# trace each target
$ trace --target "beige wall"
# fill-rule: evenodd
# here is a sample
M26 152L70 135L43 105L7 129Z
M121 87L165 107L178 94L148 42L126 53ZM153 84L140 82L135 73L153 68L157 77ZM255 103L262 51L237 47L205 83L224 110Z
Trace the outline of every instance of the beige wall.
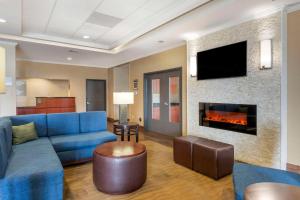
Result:
M81 112L86 111L86 79L94 79L107 80L108 74L108 70L103 68L97 68L78 66L74 66L53 64L41 63L25 61L17 61L17 78L32 78L51 79L70 80L70 96L76 97L76 106L77 112Z
M288 139L288 163L296 165L300 165L300 105L299 107L300 99L300 10L292 13L288 14L288 67L288 111L287 115Z
M183 99L182 106L182 114L183 124L182 128L184 136L186 133L186 81L187 73L186 75L187 58L186 47L185 45L160 53L156 54L140 59L130 62L130 70L129 74L130 90L133 91L133 82L136 78L138 81L138 93L134 99L134 105L129 105L129 116L132 121L138 122L140 117L142 120L141 125L144 125L144 101L143 94L144 84L143 86L144 78L144 74L146 73L164 70L175 68L182 67L182 95Z
M43 79L31 78L29 79L18 79L26 82L26 89L25 93L27 93L23 96L19 95L19 97L17 94L17 107L36 106L36 97L68 97L69 95L70 84L68 80L57 80ZM17 90L18 92L18 88L17 86Z
M129 84L129 72L130 64L126 63L127 64L124 64L114 67L113 70L114 79L113 92L126 92L130 91ZM119 119L119 105L114 105L114 119L117 120ZM130 119L129 113L128 116Z
M16 76L16 53L15 55L16 49L16 43L0 41L0 46L5 48L6 53L5 57L6 59L5 74L6 78L9 78L9 82L10 82L5 88L5 92L2 94L0 94L0 116L8 116L15 115L16 113L16 88L15 84Z
M108 71L108 80L107 91L108 91L107 93L108 97L107 95L107 99L108 105L107 103L108 109L108 118L113 119L114 119L114 110L113 99L114 83L114 79L113 68L109 68Z
M5 92L5 68L6 68L5 64L6 60L5 55L6 57L6 52L5 48L0 46L0 94Z

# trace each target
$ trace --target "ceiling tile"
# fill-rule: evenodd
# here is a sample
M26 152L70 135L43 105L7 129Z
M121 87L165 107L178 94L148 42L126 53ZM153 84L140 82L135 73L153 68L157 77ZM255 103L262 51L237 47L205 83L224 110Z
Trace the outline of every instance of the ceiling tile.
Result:
M51 17L49 24L47 28L47 32L50 34L69 36L73 35L82 25L100 4L103 0L57 0L56 6Z
M85 23L78 31L75 35L75 37L80 38L78 39L83 39L83 36L86 35L90 36L90 40L93 40L99 37L103 34L109 30L110 30L109 28L93 24L87 23Z
M23 32L33 32L42 33L44 32L51 14L52 10L55 5L56 0L44 0L43 3L40 3L40 0L27 0L23 1L23 13L22 11L23 17L23 22L22 27L23 25Z
M110 31L104 34L99 40L104 41L109 41L113 42L119 39L125 35L135 30L137 25L144 21L148 18L149 20L151 17L151 15L155 14L143 8L140 9L139 9L131 15L116 26Z
M182 3L180 1L176 0L151 0L150 2L149 0L145 6L145 8L151 11L156 12L165 8L169 5L174 2L176 5L176 3L178 4ZM173 1L177 1L175 2ZM170 12L169 10L168 12Z
M108 15L96 12L94 12L87 20L89 23L111 28L115 26L122 21L122 19Z
M147 0L104 0L104 1L99 7L97 10L97 12L103 13L108 15L124 19L137 9L143 5Z
M0 18L6 19L7 23L1 23L0 26L0 32L3 33L16 35L21 34L21 9L22 9L20 0L0 0Z

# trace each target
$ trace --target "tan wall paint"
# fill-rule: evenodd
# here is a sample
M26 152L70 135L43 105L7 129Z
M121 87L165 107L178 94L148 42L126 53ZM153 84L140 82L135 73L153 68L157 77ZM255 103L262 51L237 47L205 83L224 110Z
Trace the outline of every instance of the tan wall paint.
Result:
M129 105L129 116L132 121L138 122L140 117L142 118L142 122L139 124L144 125L144 100L143 95L144 83L144 74L146 73L165 70L169 69L174 68L182 67L182 96L183 100L182 105L182 119L183 123L182 125L183 135L186 135L186 106L187 108L186 101L186 94L187 60L187 56L186 47L185 45L160 53L156 54L140 59L130 62L130 70L129 74L130 86L130 90L133 91L133 82L136 78L138 81L138 93L134 99L134 105Z
M114 77L113 68L109 68L108 71L108 84L107 88L108 92L107 91L108 95L107 99L108 103L107 105L108 107L108 117L112 119L114 118L114 110L113 99L114 83Z
M55 79L70 80L70 96L76 97L76 106L77 112L82 112L86 111L86 79L94 79L107 80L108 76L108 69L101 68L97 68L78 66L61 65L57 64L39 63L35 62L23 61L17 61L17 78L34 78L51 79Z
M43 79L32 78L28 79L21 79L25 81L26 81L26 96L17 96L17 107L36 106L36 97L65 97L69 96L69 90L70 84L68 80L55 80Z
M5 72L5 76L10 79L10 84L5 86L5 92L0 94L0 116L11 116L16 114L16 86L15 82L16 78L16 43L10 42L6 42L0 41L0 46L5 48L6 54L5 56L6 60Z
M5 92L5 72L6 64L5 66L6 60L6 52L5 48L0 46L0 94Z
M300 11L296 11L288 14L288 75L288 111L287 115L288 119L287 118L288 136L288 163L296 165L300 165L300 125L299 121L300 107L299 105L300 101L300 44Z

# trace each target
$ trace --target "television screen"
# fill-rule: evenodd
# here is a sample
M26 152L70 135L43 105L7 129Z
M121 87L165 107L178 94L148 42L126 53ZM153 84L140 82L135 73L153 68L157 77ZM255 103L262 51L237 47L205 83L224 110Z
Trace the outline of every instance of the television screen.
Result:
M197 80L213 79L220 78L232 77L247 76L247 41L237 43L233 44L197 53Z

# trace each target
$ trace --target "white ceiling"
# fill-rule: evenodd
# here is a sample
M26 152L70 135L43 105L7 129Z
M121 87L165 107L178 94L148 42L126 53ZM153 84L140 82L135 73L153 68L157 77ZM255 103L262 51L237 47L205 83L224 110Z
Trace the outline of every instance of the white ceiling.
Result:
M6 19L8 23L0 24L0 38L18 41L17 58L23 60L68 64L102 67L110 67L177 46L184 44L186 37L205 35L210 32L249 20L273 13L280 10L283 6L300 1L298 0L215 0L202 6L200 6L210 0L22 0L0 0L0 18ZM81 38L85 35L91 36L88 40ZM76 50L76 53L69 52L70 49ZM73 57L71 61L66 60L67 57ZM165 43L158 43L161 39Z

